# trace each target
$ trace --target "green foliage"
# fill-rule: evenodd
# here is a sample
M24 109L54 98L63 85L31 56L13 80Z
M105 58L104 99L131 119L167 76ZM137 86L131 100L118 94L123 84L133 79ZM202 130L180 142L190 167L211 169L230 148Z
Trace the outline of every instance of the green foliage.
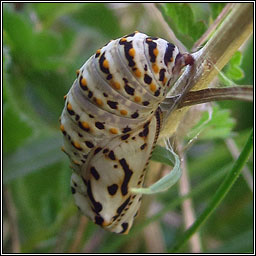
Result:
M242 61L242 53L238 51L232 56L232 57L227 65L224 67L223 71L224 72L219 75L220 81L223 85L231 86L235 83L232 81L236 81L241 79L244 77L244 73L241 67L240 68Z
M224 7L225 7L226 3L211 3L209 4L211 11L213 21L214 20L216 19L221 12Z
M170 26L173 30L176 36L189 48L191 48L196 40L200 38L201 35L205 32L206 28L206 26L203 21L196 21L191 7L189 4L185 3L167 3L163 5L164 14L166 15L167 21Z
M11 196L10 202L4 195L3 221L5 225L3 247L4 253L12 253L13 238L11 224L17 228L22 253L35 253L70 252L81 227L69 186L71 173L68 158L60 149L62 142L62 135L59 129L58 119L63 108L63 97L68 91L76 77L75 71L99 48L110 40L137 30L155 36L161 34L159 23L150 17L141 4L125 4L120 7L119 3L22 3L18 9L15 4L5 2L3 6L3 174L4 186ZM142 210L128 236L121 236L105 232L91 222L87 223L76 252L87 250L94 252L126 253L128 247L139 253L148 252L144 244L140 242L146 226L155 221L160 223L166 248L171 249L178 234L184 233L183 226L171 225L165 221L164 214L171 211L181 215L181 203L187 198L192 198L197 217L207 204L231 166L232 158L222 139L232 136L241 150L248 135L248 130L252 125L252 104L237 107L236 103L230 102L229 111L223 102L214 108L211 120L206 123L208 117L206 113L188 136L188 140L201 131L198 141L187 153L187 161L192 188L188 195L180 197L175 186L166 193L161 193L155 198L148 196L143 197L142 203L149 198L161 204L162 210L150 217ZM251 252L252 246L252 194L242 176L233 187L232 191L201 229L204 252ZM160 8L178 38L189 48L197 41L225 5L221 3L203 4L198 3L167 3ZM253 44L252 39L245 52L237 53L224 70L225 77L237 83L253 84ZM156 147L152 159L167 164L175 164L165 148ZM15 209L16 218L11 220L8 206ZM137 250L130 240L134 238L140 243ZM238 248L236 241L247 241L242 248ZM234 120L240 129L233 133ZM101 240L93 249L92 241ZM252 170L252 161L248 161L248 167ZM185 248L184 253L190 252L189 248ZM217 246L211 241L218 241Z
M190 131L187 135L187 139L192 139L196 136L198 136L198 139L205 140L211 140L220 138L223 139L230 137L232 134L232 128L233 130L235 124L235 120L229 115L231 115L230 111L225 109L221 109L218 105L214 105L212 111L213 112L206 111L208 112L204 112L200 120Z

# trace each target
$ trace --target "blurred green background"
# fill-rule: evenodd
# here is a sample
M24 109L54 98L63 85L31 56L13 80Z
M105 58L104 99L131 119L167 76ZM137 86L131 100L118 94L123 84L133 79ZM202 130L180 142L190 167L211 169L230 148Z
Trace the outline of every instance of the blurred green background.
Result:
M68 91L76 77L75 71L99 48L111 39L115 39L136 30L155 36L166 38L160 23L149 13L150 5L138 3L114 3L110 4L92 3L3 3L3 10L3 180L4 184L3 197L3 252L19 251L31 253L70 252L74 251L79 252L152 252L148 243L148 231L143 225L148 217L148 212L142 206L141 215L136 221L133 228L137 227L132 237L108 233L80 216L74 204L69 185L71 172L68 159L60 150L63 135L59 132L59 118L64 104L63 97ZM251 103L229 101L218 103L219 112L222 119L220 128L218 119L211 124L213 132L215 128L226 130L223 134L198 140L187 153L188 167L193 196L193 204L197 215L202 211L225 175L227 167L234 161L225 143L226 138L232 136L240 149L244 145L249 130L253 125L253 107ZM253 252L253 208L252 193L242 175L221 205L200 230L203 252L217 252L228 253ZM195 42L202 35L218 15L225 5L221 3L207 4L169 4L158 7L177 36L189 50ZM165 252L171 248L177 236L184 232L182 219L181 202L174 207L168 205L179 197L177 186L167 192L149 197L152 202L151 208L158 209L169 208L168 214L163 214L157 218L157 224L161 234L161 242ZM251 38L225 70L225 74L237 84L246 85L253 85L253 42ZM252 174L252 159L247 166ZM188 246L181 252L191 252Z

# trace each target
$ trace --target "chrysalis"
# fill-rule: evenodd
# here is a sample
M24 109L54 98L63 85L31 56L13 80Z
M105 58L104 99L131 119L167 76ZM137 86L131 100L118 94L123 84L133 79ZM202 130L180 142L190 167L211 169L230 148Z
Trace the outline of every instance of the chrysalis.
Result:
M165 99L166 94L184 66L193 64L193 57L187 53L181 54L176 46L160 38L151 37L139 32L134 33L112 41L97 51L77 72L77 77L65 99L65 106L60 119L60 128L64 136L64 145L62 149L70 158L72 168L74 172L71 178L71 189L77 205L84 214L106 230L117 233L128 233L140 206L141 195L132 192L132 188L142 188L146 169L161 128L162 122L161 102Z

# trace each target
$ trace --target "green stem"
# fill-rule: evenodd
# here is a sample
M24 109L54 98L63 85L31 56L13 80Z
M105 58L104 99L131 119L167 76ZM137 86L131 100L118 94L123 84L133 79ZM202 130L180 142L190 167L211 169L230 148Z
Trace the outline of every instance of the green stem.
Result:
M172 249L171 252L177 252L189 239L198 229L214 211L222 201L240 174L244 165L245 165L248 159L253 148L253 130L252 130L250 135L244 148L239 157L234 164L233 167L220 186L213 197L211 201L206 208L194 223L183 235L176 243Z

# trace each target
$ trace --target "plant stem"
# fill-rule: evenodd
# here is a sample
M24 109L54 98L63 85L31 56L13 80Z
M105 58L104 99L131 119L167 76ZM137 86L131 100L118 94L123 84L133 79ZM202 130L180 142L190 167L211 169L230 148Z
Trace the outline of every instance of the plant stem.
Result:
M230 13L212 37L201 50L193 54L195 61L193 67L187 67L183 74L171 89L168 95L173 96L180 94L182 95L176 103L176 107L190 89L196 90L200 90L208 87L210 84L218 74L220 70L224 67L233 55L248 38L252 34L253 28L253 3L240 3L234 5L234 7ZM181 109L173 110L172 108L164 113L165 124L161 132L160 136L165 137L170 137L176 130L178 125L182 120L189 107Z

